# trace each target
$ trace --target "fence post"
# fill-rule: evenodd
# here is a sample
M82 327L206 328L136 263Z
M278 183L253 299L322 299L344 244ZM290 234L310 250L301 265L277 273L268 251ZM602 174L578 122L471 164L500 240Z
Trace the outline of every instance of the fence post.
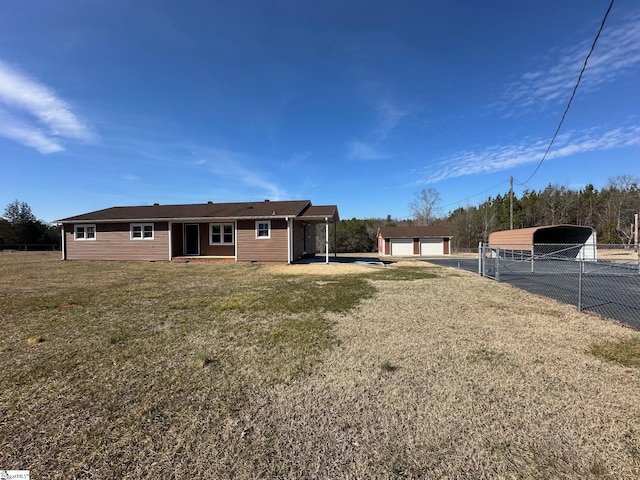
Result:
M530 258L531 266L531 273L534 273L534 267L535 249L535 244L532 243L531 246L531 260Z
M497 248L496 251L496 267L495 278L498 283L500 280L500 248Z
M584 260L580 261L578 280L578 299L577 306L578 312L582 312L582 288L583 278Z
M478 250L478 273L480 276L484 276L483 273L483 243L479 241Z

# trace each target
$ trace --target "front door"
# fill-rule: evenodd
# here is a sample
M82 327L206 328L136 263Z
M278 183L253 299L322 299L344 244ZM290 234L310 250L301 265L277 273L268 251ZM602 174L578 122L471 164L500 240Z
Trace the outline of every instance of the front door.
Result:
M199 242L199 224L185 224L185 255L200 255Z

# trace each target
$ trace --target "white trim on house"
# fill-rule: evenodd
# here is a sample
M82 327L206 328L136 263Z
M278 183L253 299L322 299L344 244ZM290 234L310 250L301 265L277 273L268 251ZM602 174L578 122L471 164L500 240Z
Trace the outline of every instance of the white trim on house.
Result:
M62 260L66 260L66 232L63 224L61 227L61 254Z
M235 245L235 223L227 222L213 222L209 224L209 235L208 242L210 246L219 245ZM220 236L220 241L216 242L213 241L213 231L214 227L219 227L220 231L214 235ZM231 227L231 232L225 232L225 227ZM225 238L229 235L231 236L231 241L225 241Z
M329 265L329 218L325 216L325 263Z
M79 241L95 241L97 232L95 224L85 224L83 225L74 225L74 240ZM79 234L80 232L82 232L80 237Z
M255 220L255 238L260 240L271 239L271 220ZM266 230L266 235L262 234L261 236L261 231L263 234ZM265 229L264 225L266 225L266 229Z
M155 234L155 228L153 223L130 223L130 240L154 240Z
M292 224L291 226L292 220L288 217L284 220L286 221L287 229L287 252L288 250L287 259L287 264L291 264L293 256L292 247Z

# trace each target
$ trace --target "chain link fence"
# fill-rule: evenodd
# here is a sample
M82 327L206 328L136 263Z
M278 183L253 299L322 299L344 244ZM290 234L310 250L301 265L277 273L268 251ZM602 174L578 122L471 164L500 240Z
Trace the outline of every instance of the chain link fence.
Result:
M525 290L552 298L570 304L576 305L579 311L588 310L618 320L636 328L640 328L640 263L637 245L540 244L516 245L479 244L478 271L480 275L502 282L507 282Z

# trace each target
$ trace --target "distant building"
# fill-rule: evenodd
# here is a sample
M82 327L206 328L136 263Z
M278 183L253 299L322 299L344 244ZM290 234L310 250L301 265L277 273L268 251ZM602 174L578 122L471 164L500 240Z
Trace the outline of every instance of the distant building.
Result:
M450 245L452 237L444 227L436 226L402 226L398 227L380 227L377 234L378 244L378 254L384 256L441 256L450 254Z

